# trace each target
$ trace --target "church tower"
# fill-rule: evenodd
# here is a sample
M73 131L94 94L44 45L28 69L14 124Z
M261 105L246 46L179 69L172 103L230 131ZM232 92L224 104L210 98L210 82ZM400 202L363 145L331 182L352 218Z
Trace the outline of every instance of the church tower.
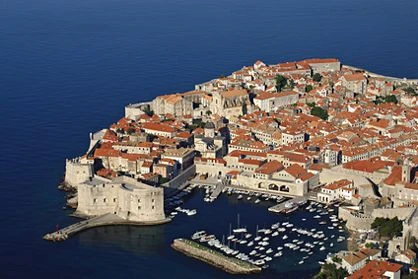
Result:
M405 159L402 166L402 182L406 183L410 183L411 181L411 168L408 159Z

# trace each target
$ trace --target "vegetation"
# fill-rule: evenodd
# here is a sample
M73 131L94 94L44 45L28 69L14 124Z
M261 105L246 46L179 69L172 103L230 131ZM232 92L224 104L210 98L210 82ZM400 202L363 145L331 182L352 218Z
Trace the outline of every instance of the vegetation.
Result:
M318 117L324 120L327 120L329 116L327 110L324 109L320 107L314 106L311 110L310 114Z
M198 128L204 128L206 123L207 122L202 121L202 119L193 119L193 124L189 125L188 124L186 128L192 131Z
M313 102L311 103L307 103L308 106L312 108L313 108L317 105Z
M379 244L377 243L375 243L369 242L365 244L365 247L371 249L377 249L379 248Z
M277 75L275 81L276 79L276 87L277 91L280 91L287 85L288 79L281 75Z
M313 86L311 85L307 85L305 89L305 92L311 92L309 91L313 90Z
M342 259L336 256L335 255L332 259L333 262L338 263L342 263Z
M314 277L316 279L342 279L348 276L348 273L345 269L341 268L337 268L335 264L331 264L327 263L322 266L321 272Z
M396 217L391 219L387 218L376 218L372 224L372 229L377 229L380 235L380 236L385 237L392 238L396 236L400 236L402 233L403 226L401 221Z
M404 89L403 90L407 93L414 96L418 96L418 94L414 88L409 86L410 87L408 87Z
M413 273L407 274L402 275L402 277L400 278L405 279L418 279L418 275L414 272L411 272Z
M319 82L323 79L322 78L321 74L317 73L315 73L312 77L313 81L318 82Z
M374 102L375 104L388 103L393 103L397 104L398 102L398 101L395 95L389 95L384 97L378 96Z

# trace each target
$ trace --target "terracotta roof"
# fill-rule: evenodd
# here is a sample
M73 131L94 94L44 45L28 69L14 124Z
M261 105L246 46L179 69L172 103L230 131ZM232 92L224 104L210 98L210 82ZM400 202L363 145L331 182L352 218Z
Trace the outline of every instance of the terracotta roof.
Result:
M165 124L155 123L146 123L141 126L145 129L157 131L168 132L168 133L172 133L176 131L176 129Z
M392 272L394 273L399 271L402 267L402 265L385 261L381 261L373 260L369 262L365 265L365 266L351 275L346 278L351 279L368 279L387 278L384 275L385 272Z
M275 160L273 160L262 165L262 166L255 170L255 172L264 174L268 174L268 175L283 169L284 168L282 164L279 162Z

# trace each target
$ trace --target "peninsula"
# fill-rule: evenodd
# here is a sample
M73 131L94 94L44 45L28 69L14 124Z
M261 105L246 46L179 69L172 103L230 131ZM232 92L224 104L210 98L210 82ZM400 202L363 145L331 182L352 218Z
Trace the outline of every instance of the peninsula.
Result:
M65 179L60 187L71 192L68 204L76 209L74 214L88 219L71 230L67 228L45 236L49 240L65 240L71 234L95 226L118 224L154 225L168 222L174 217L164 203L172 196L192 184L212 185L215 191L207 200L214 200L225 188L290 198L297 197L327 206L339 202L338 219L344 220L355 244L352 250L374 247L378 252L363 249L358 252L343 251L326 260L332 265L353 274L363 268L369 260L380 260L380 250L383 242L389 245L387 258L412 263L411 243L418 237L418 130L418 80L387 77L343 64L336 58L315 58L269 65L259 61L230 74L196 85L192 91L158 96L152 101L126 105L124 117L102 130L91 134L89 148L82 156L66 160ZM402 221L399 231L384 241L385 230L378 231L387 224L379 219L390 220L396 217ZM199 244L184 248L185 240L178 240L175 248L195 252ZM375 264L381 268L398 268L389 265ZM285 204L279 211L292 212ZM250 265L251 272L259 270Z

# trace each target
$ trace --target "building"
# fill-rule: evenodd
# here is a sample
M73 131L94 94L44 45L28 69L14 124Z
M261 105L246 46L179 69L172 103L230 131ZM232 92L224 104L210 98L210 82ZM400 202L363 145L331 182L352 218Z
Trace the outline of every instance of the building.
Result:
M385 261L371 260L362 268L347 277L347 279L370 279L374 278L379 279L377 278L394 279L401 279L401 271L402 265Z
M342 179L329 184L325 186L321 187L321 191L318 195L318 201L326 203L330 203L337 200L343 200L350 201L355 193L354 192L354 185L353 181L350 181L346 179Z
M112 213L126 220L134 222L158 222L166 219L164 212L164 200L163 189L150 186L140 182L132 178L124 176L120 176L111 180L97 176L95 176L90 179L78 185L78 204L76 212L78 214L89 217Z

